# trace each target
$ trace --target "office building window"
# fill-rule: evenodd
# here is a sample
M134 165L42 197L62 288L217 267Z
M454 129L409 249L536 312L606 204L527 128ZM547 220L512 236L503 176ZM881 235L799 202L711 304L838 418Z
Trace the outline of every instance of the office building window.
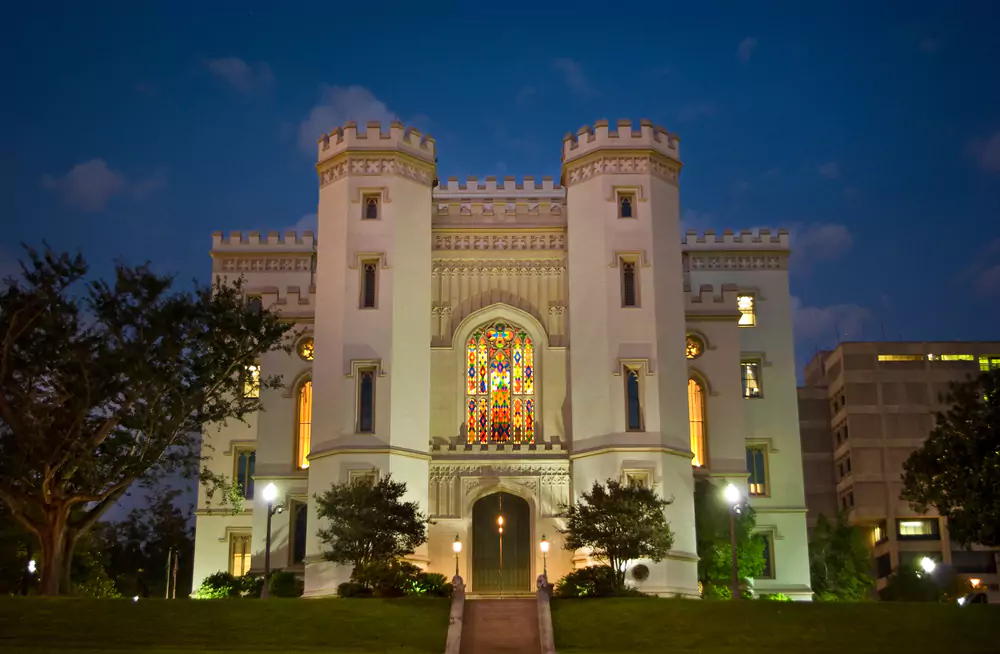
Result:
M907 519L897 519L897 535L900 540L940 540L939 522L937 518L907 518Z

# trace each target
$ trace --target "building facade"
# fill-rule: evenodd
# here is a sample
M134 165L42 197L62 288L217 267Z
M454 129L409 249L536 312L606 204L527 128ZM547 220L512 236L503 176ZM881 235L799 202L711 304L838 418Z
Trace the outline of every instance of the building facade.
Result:
M549 178L437 180L435 141L397 123L368 125L364 134L351 122L318 142L318 233L213 235L213 275L247 277L248 293L302 328L292 355L268 354L253 373L283 375L284 389L259 391L265 410L247 423L213 428L204 433L209 468L243 481L250 498L242 515L231 515L202 494L197 519L195 582L221 569L238 573L262 569L266 516L258 490L274 482L287 510L273 519L272 565L303 572L307 596L333 595L351 571L324 560L313 499L334 483L391 474L430 519L428 542L411 557L419 565L450 576L456 563L452 548L456 536L465 544L457 564L472 593L528 591L542 569L541 538L552 543L547 565L552 580L590 561L587 552L563 550L559 513L595 482L630 478L674 500L665 511L675 538L672 552L660 563L645 562L650 574L628 577L645 593L698 597L692 490L699 475L746 489L768 548L768 577L755 580L756 590L810 598L787 261L788 233L680 233L678 138L659 126L601 121L563 140L561 185ZM497 519L504 516L502 567Z
M915 565L925 556L951 566L963 577L976 580L995 594L998 590L997 551L976 546L969 550L951 542L946 521L932 509L927 515L918 514L901 498L903 463L925 440L934 426L934 413L947 408L942 402L951 383L965 380L1000 365L1000 342L847 342L830 351L819 352L805 367L805 386L799 390L802 445L810 526L821 513L831 517L839 510L847 511L850 521L868 529L878 590L884 587L891 572L901 564Z

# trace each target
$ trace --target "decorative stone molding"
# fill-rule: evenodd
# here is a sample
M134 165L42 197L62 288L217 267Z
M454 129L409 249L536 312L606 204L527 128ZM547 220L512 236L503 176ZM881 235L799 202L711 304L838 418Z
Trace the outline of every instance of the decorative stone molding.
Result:
M566 250L566 237L564 232L553 233L513 234L476 234L472 233L446 234L435 234L433 241L433 250Z
M254 256L224 255L216 254L213 258L213 272L230 273L265 272L312 272L313 254L305 254L281 256Z
M565 261L560 259L523 260L509 259L494 260L482 259L435 259L432 263L432 273L441 274L447 273L458 274L465 272L481 272L486 271L497 274L563 273L566 269Z
M569 463L565 461L546 463L491 462L477 463L446 463L432 460L429 472L430 493L429 508L432 517L462 517L477 495L485 489L519 489L523 494L533 498L540 516L551 517L560 513L562 505L568 503L570 483Z
M683 254L686 270L788 270L788 253L714 253L688 252Z
M381 359L352 359L350 362L350 370L344 376L348 378L355 378L361 369L375 367L378 377L384 377L388 374L384 369Z
M321 188L349 176L370 176L387 175L404 177L430 187L434 180L434 166L401 153L367 154L356 152L347 152L318 165L317 170Z
M675 185L677 184L680 171L680 163L658 154L633 154L625 155L600 153L592 159L585 158L565 166L565 177L567 187L604 174L649 174Z
M646 255L646 250L631 250L629 251L615 251L614 255L609 267L614 268L618 268L620 260L631 261L637 261L640 265L640 267L650 267L651 265Z
M360 268L363 261L378 260L378 265L382 270L390 269L384 252L355 252L352 260L349 266L350 269L355 270Z

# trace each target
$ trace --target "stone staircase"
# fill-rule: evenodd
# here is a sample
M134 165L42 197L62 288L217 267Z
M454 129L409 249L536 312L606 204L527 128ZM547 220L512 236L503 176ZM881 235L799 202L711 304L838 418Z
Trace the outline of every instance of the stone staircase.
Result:
M535 599L469 599L465 603L460 652L464 654L489 654L536 653L541 652L539 629L538 606Z

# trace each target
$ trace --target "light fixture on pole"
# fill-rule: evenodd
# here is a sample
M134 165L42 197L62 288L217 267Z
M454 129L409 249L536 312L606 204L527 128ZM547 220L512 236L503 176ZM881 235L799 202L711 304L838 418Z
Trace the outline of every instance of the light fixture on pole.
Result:
M268 484L263 490L263 498L267 504L266 530L265 539L265 559L264 582L261 594L261 599L267 599L269 595L270 565L271 535L271 523L273 515L277 513L280 514L284 508L282 502L274 506L274 501L277 497L278 491L273 482Z
M497 521L499 538L499 585L500 597L502 600L503 594L503 583L504 579L503 568L503 529L504 519L502 515L498 515ZM501 497L501 510L502 508L502 495Z
M937 564L934 560L928 557L922 557L919 563L922 570L927 574L932 574L936 568Z
M460 540L458 535L456 534L453 544L453 549L455 556L455 577L459 577L459 555L462 549L462 544Z
M544 534L541 539L540 545L540 549L542 553L543 557L543 576L545 576L546 582L547 585L547 554L549 550L549 542Z
M724 490L724 497L729 506L730 514L730 538L731 550L732 584L731 591L733 600L737 600L741 599L737 553L736 524L736 516L742 512L742 494L739 488L733 484L728 484Z

